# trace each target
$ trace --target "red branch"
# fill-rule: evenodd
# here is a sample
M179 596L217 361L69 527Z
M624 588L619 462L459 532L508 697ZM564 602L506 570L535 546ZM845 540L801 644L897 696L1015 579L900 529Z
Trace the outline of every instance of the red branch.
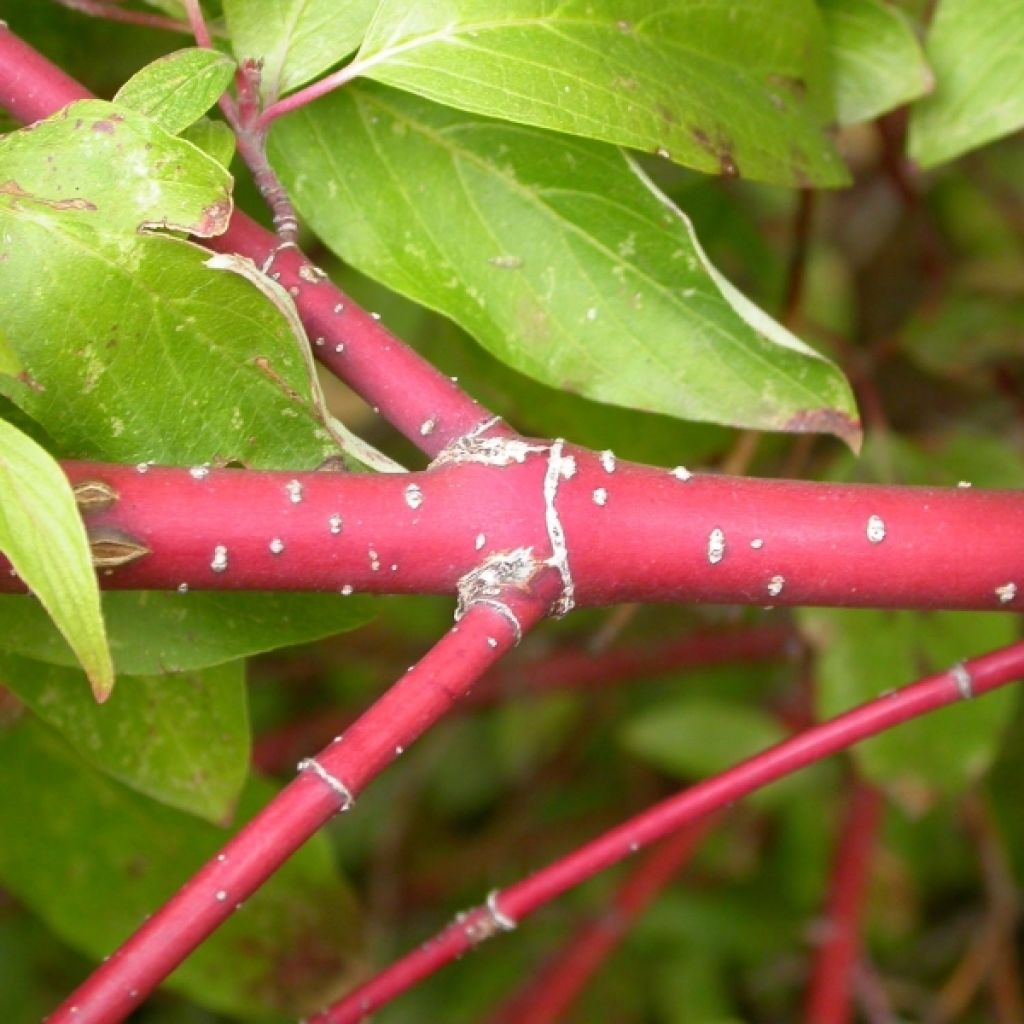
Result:
M1018 643L956 666L954 670L933 675L807 730L660 803L513 886L491 894L486 904L460 917L446 929L311 1020L311 1024L354 1024L483 940L512 927L561 894L648 845L723 808L754 791L868 737L968 696L980 696L1024 676L1024 643Z
M452 628L417 665L410 668L351 728L313 758L300 763L298 776L106 961L48 1018L51 1024L107 1024L124 1019L200 943L248 898L298 847L337 812L347 810L364 787L458 702L484 672L515 644L518 635L506 617L484 603L473 605L458 625ZM557 591L555 573L539 576L532 594L511 591L502 597L525 631L542 618Z
M420 474L379 475L218 470L195 480L187 470L153 467L143 474L125 466L66 463L72 481L101 480L121 496L108 510L85 516L91 535L129 536L152 552L101 577L105 588L172 589L182 584L202 589L336 590L345 585L373 593L453 593L458 580L489 554L524 547L547 552L551 525L560 523L578 605L641 601L1017 610L1024 604L1024 492L818 484L696 474L684 481L666 471L622 462L608 472L607 461L581 448L512 442L521 459L499 467L472 461L448 463ZM18 581L0 571L0 590L17 590ZM562 467L553 489L544 490L555 461ZM227 566L217 572L216 549L223 548ZM341 530L332 533L332 515L341 517ZM284 547L277 555L270 546L276 537Z
M615 895L610 907L602 916L583 925L529 983L494 1014L489 1024L557 1024L565 1019L570 1008L590 981L615 951L637 918L641 916L688 861L694 849L712 822L710 817L679 831L659 844L628 876Z
M240 254L265 267L290 292L313 344L316 356L425 453L434 455L455 438L466 434L491 415L447 378L397 338L335 286L294 247L281 248L279 238L236 209L225 235L198 242L218 251ZM0 24L0 105L25 124L47 117L71 102L92 97L91 93Z
M883 802L880 790L858 780L854 785L836 848L826 916L821 924L820 941L807 994L804 1016L805 1024L844 1024L851 1019L854 974L860 942L860 928L869 879L871 856L882 817Z

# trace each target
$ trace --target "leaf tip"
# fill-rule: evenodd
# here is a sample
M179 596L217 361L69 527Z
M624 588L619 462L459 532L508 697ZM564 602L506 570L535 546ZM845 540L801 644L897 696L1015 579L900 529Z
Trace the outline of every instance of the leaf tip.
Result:
M843 410L831 407L800 410L792 415L781 428L785 431L796 433L829 433L837 437L847 445L855 455L859 455L863 441L863 430L860 418Z

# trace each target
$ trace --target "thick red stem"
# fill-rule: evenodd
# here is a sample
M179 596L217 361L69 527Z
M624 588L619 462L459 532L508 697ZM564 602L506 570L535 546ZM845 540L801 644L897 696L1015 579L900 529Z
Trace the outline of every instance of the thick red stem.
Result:
M882 816L883 800L879 789L857 780L853 787L836 847L826 914L821 926L820 940L808 989L804 1017L806 1024L844 1024L851 1019L855 969L860 945L860 929L868 886L871 858Z
M566 943L563 949L546 963L540 973L493 1015L489 1024L556 1024L567 1019L568 1012L591 980L614 953L633 924L655 900L687 862L711 823L710 817L683 829L661 842L628 876L617 892L608 910L601 916L583 925Z
M132 537L152 553L100 577L105 587L168 590L183 584L203 589L335 590L343 586L380 593L452 593L459 578L491 553L527 546L547 556L551 523L561 523L577 604L598 605L634 601L1016 610L1024 604L1024 492L823 484L699 475L683 481L664 470L620 462L610 474L601 459L583 449L513 442L522 460L498 467L468 460L407 476L219 470L195 480L187 470L152 467L143 474L124 466L66 463L72 481L101 480L121 495L108 511L86 516L91 534L109 530ZM0 590L17 590L18 582L0 570ZM214 567L216 548L225 549L226 568ZM555 461L563 468L546 495ZM341 532L331 532L334 515L341 516ZM270 544L277 537L284 551L274 555ZM408 502L409 487L417 488L417 502Z
M215 250L243 255L269 270L291 294L314 347L314 354L423 451L433 456L451 441L489 419L492 415L339 290L294 247L280 248L280 239L236 209L226 234L199 242ZM76 100L91 98L92 94L12 33L0 21L0 105L25 124L44 118Z
M112 1024L125 1018L197 946L247 899L299 846L336 813L347 808L363 788L466 694L481 674L516 643L516 632L506 617L487 604L478 604L350 728L311 760L299 764L299 775L106 961L48 1018L50 1024ZM555 573L538 577L533 593L511 592L502 597L525 631L542 618L557 591Z
M359 1021L486 938L514 925L558 896L644 847L723 808L754 791L868 737L968 696L980 696L1024 676L1024 643L1017 643L924 679L803 732L654 806L517 884L492 894L485 906L477 908L317 1016L310 1024L349 1024Z

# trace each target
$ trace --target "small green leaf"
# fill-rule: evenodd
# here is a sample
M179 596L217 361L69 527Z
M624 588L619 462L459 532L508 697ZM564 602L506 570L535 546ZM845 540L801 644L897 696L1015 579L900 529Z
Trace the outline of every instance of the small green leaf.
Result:
M0 216L55 225L59 223L77 224L102 234L130 233L143 228L168 228L206 237L224 232L232 210L230 173L191 144L170 134L142 114L97 100L75 102L49 119L0 138Z
M120 674L149 675L167 672L191 672L261 652L313 641L360 627L372 617L372 604L367 598L323 594L233 593L211 592L178 593L107 591L101 597L115 667ZM61 666L74 666L74 656L40 608L30 598L2 595L0 599L0 621L7 627L0 636L0 649Z
M235 154L236 141L233 131L222 121L202 117L182 131L181 137L194 145L227 169Z
M830 114L827 83L816 74L824 37L819 14L811 0L706 0L700 4L644 0L444 0L382 0L351 71L468 111L603 140L663 155L697 170L789 184L837 185L847 181L847 172L822 132L822 120Z
M85 696L79 672L5 654L0 657L0 681L68 741L86 761L127 785L163 803L214 822L228 821L249 772L250 734L247 711L244 664L238 661L204 671L145 676L119 676L117 690L101 709Z
M0 802L0 880L6 889L35 912L66 942L97 959L110 953L228 840L230 832L141 796L90 768L50 730L26 716L15 728L0 728L0 776L4 781L4 800ZM321 832L306 843L168 978L167 986L220 1013L263 1020L311 1013L352 985L357 967L359 924L353 893L336 872L328 839ZM251 818L276 792L269 784L254 778L241 795L238 824ZM227 891L225 898L237 903L238 895Z
M744 759L776 744L785 737L785 731L779 722L762 710L737 703L704 696L689 696L662 702L631 717L620 730L620 741L626 749L673 776L692 782L717 774Z
M913 29L901 11L881 0L818 0L825 22L831 59L837 119L843 124L855 123L876 117L926 93L932 85L932 77Z
M816 660L817 704L820 717L831 717L930 673L949 669L956 662L1012 642L1017 633L1017 617L990 613L928 613L867 610L803 609L800 613L801 627L819 653ZM885 787L912 807L922 807L937 793L955 795L982 775L998 752L1002 732L1019 703L1019 689L1009 688L976 701L962 702L899 726L854 748L854 754L865 777Z
M238 59L253 57L262 59L261 91L265 100L271 101L280 95L312 79L356 49L363 37L377 4L376 0L224 0L224 10L234 52Z
M105 700L114 685L114 674L100 607L98 586L92 566L87 534L79 516L70 484L54 459L36 443L9 424L0 419L0 549L49 614L85 670L97 700Z
M939 0L924 47L937 82L934 92L912 109L908 145L910 156L925 167L935 166L992 140L1009 134L1024 125L1024 77L1021 73L1021 62L1024 51L1024 5L1018 0Z
M309 223L342 259L400 292L453 318L499 359L540 382L604 402L681 417L763 429L833 432L856 446L860 434L853 397L841 372L751 304L717 272L702 252L689 222L617 148L476 117L364 82L330 96L280 122L270 137L272 160Z
M217 101L231 81L235 66L230 57L212 49L188 48L171 53L144 67L127 81L114 97L115 105L136 111L150 118L172 135L177 135L204 115Z

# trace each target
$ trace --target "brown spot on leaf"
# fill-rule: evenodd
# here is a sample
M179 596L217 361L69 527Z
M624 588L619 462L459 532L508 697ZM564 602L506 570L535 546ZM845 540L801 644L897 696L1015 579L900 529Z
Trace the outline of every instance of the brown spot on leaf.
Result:
M806 95L807 89L806 82L799 77L777 73L771 73L765 78L768 84L789 93L794 99L803 100Z
M100 120L92 124L92 131L104 134L112 134L116 128L110 120Z
M264 356L258 356L253 359L254 366L269 379L289 400L304 404L301 397L273 368L269 359Z
M59 211L70 210L96 211L97 207L87 200L80 198L75 198L55 200L44 198L26 191L13 179L0 184L0 194L10 195L16 198L38 203Z
M720 173L727 177L740 177L740 171L733 154L734 143L721 129L717 129L713 139L701 127L693 127L690 132L695 141L718 162Z
M782 424L781 429L788 432L799 433L830 433L840 438L856 453L860 450L862 439L861 421L833 408L818 408L798 411Z
M222 198L204 209L198 224L194 227L192 233L204 237L211 237L221 234L226 230L232 210L232 202L229 196Z

